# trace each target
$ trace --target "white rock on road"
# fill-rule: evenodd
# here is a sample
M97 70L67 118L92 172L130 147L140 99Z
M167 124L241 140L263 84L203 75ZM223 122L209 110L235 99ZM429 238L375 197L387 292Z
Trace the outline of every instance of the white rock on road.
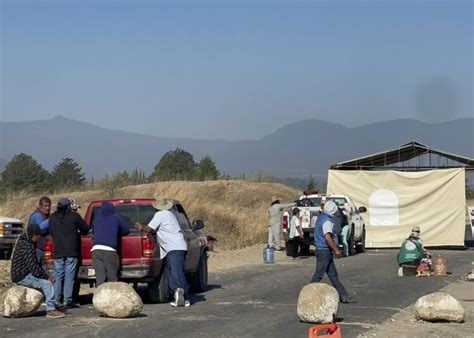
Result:
M131 285L121 282L107 282L98 287L93 296L93 306L100 313L113 318L126 318L135 316L139 314L143 307L143 302Z
M461 303L455 298L445 292L435 292L419 298L415 304L415 314L417 319L433 322L434 321L443 321L456 322L461 323L464 319L465 311Z
M336 289L333 287L324 283L312 283L305 286L301 291L298 298L297 313L301 321L312 323L331 323L333 320L333 315L337 314L339 302L339 296Z
M32 314L37 311L40 307L43 300L43 295L40 291L30 288L22 286L15 285L9 289L6 293L3 303L3 316L8 317L26 317Z

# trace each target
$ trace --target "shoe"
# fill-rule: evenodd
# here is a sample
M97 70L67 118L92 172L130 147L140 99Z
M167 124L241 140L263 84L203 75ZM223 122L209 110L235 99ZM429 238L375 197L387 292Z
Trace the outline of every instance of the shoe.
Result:
M190 301L189 300L185 300L184 305L186 307L190 307L191 305Z
M63 307L66 309L75 309L80 308L80 305L78 304L72 303L68 303L70 304L67 304Z
M66 317L64 316L66 315L62 312L55 310L49 310L51 311L47 311L46 317L55 319L60 318Z
M340 302L343 303L349 303L350 299L351 301L352 296L351 294L347 294L345 295L340 297Z
M185 305L184 295L184 291L182 288L178 288L175 290L174 297L174 301L170 302L170 305L176 307L181 307Z

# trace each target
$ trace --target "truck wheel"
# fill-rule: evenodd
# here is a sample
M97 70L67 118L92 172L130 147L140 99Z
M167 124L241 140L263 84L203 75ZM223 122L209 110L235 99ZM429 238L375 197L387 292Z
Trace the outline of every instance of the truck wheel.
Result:
M169 301L168 280L168 275L166 265L163 268L163 272L151 282L148 283L147 292L148 290L148 297L151 303L165 303Z
M355 250L354 230L354 225L351 226L351 231L348 240L348 244L349 254L350 256L355 255L356 251Z
M365 252L365 245L366 231L364 226L361 241L362 242L357 243L356 248L357 253L361 253Z
M285 250L286 256L292 256L293 248L293 241L286 241L285 244Z
M206 291L208 286L208 259L207 252L205 252L201 255L197 271L192 275L191 282L191 288L194 290L199 292Z

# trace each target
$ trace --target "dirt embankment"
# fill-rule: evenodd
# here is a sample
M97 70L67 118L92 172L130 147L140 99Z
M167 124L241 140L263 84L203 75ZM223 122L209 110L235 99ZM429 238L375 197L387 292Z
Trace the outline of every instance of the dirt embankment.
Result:
M265 242L267 231L267 210L272 196L277 195L285 202L290 202L296 200L301 192L281 184L269 183L260 183L241 181L212 181L208 182L162 182L126 187L119 190L115 197L119 198L132 197L155 197L159 195L179 200L185 208L190 219L203 219L206 232L217 238L216 249L221 250L228 250L237 249ZM11 199L0 205L0 215L18 218L26 222L30 214L35 208L40 196L20 198L20 197ZM60 197L65 196L75 198L83 206L82 215L91 200L107 198L106 192L99 190L65 193L60 195L52 195L53 205Z

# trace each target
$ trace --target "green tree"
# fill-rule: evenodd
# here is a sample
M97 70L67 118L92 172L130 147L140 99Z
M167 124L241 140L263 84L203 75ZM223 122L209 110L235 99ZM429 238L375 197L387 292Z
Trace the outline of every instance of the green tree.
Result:
M55 165L51 174L52 184L55 188L71 188L80 186L86 183L86 179L82 169L77 162L70 158L65 157L62 161Z
M218 179L220 174L215 164L215 163L209 155L207 155L203 157L199 163L196 168L196 178L200 181L212 180L216 180Z
M49 190L50 175L32 156L22 153L20 153L11 159L6 166L5 169L2 173L2 178L4 186L7 191L17 191L22 190L35 192L38 191L44 191Z
M158 164L154 168L154 170L150 177L150 181L154 181L181 180L188 180L193 178L196 166L194 159L192 154L182 149L178 148L174 150L169 151L162 156Z

